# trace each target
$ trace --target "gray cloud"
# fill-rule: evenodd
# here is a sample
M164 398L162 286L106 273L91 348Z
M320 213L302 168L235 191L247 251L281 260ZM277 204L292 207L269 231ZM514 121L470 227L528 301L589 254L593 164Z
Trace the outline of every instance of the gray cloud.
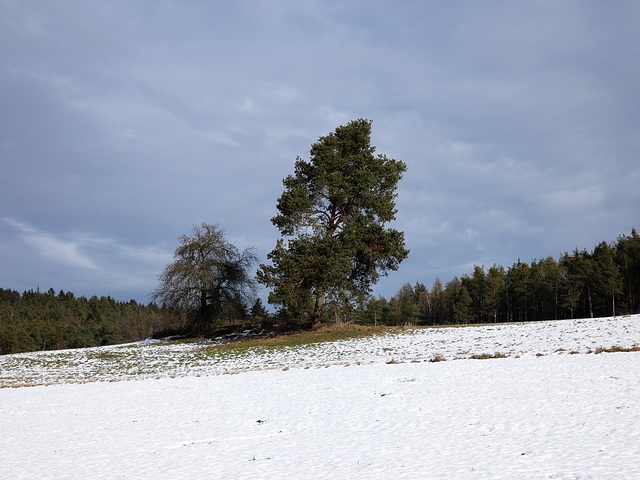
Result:
M13 219L5 218L3 220L17 231L21 240L33 248L36 254L59 263L64 267L93 270L97 269L96 265L81 251L80 246L83 242L82 238L71 241L60 239L50 233L42 232L28 225Z
M508 265L610 240L637 225L640 138L638 69L640 9L631 2L603 6L596 2L464 3L411 2L399 5L376 2L199 2L4 2L0 7L0 189L1 287L20 289L54 286L77 293L146 301L163 266L170 261L177 237L203 221L218 222L241 248L252 244L263 262L278 236L269 221L296 156L306 157L311 144L340 124L361 117L373 119L373 142L379 152L406 162L409 168L399 188L397 228L405 231L411 255L398 271L382 281L376 292L389 296L405 281L431 283L438 275L443 281L468 272L475 263Z

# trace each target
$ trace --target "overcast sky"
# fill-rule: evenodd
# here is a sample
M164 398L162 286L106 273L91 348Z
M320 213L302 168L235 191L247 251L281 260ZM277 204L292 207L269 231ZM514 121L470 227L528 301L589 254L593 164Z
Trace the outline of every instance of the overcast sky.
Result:
M594 246L640 227L640 3L633 1L398 1L303 0L297 1L48 1L0 0L0 287L21 290L40 288L147 302L163 267L171 261L178 237L202 222L218 223L237 247L253 246L262 263L280 235L269 221L297 155L308 159L310 145L339 126L360 117L372 120L372 143L380 154L406 162L408 169L398 188L396 229L404 231L410 257L372 292L389 298L406 282L423 282L430 288L437 276L444 282L472 271L474 265L512 264Z

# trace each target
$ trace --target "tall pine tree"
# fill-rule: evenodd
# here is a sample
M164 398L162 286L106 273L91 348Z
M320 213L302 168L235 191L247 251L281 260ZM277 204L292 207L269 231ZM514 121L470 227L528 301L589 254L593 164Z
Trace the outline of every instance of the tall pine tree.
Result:
M268 257L272 264L259 266L258 281L273 289L269 301L294 309L298 315L313 304L310 320L313 325L321 320L326 296L346 291L354 294L368 293L381 274L397 269L400 262L408 256L403 233L387 227L387 223L395 219L395 193L397 184L406 168L404 163L375 153L375 148L370 143L371 121L359 119L337 128L334 133L321 137L311 148L309 162L297 157L294 174L283 179L285 190L277 202L278 214L271 221L287 240L281 239Z

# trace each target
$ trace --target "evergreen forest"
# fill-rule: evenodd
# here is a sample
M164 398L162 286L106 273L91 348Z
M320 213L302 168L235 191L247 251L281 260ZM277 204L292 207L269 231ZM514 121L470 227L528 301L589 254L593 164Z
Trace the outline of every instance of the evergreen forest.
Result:
M525 263L519 260L510 267L494 265L487 269L483 266L475 266L473 272L450 280L444 286L438 278L429 291L422 283L403 285L392 299L368 299L363 311L365 321L396 325L401 324L424 325L467 324L518 322L622 315L640 312L640 237L634 228L631 235L621 235L613 245L602 241L591 251L575 249L572 253L564 253L557 259L550 257Z
M30 290L22 293L13 290L0 288L0 354L7 354L28 351L76 348L125 343L147 338L155 333L171 331L180 321L180 316L175 312L160 308L154 304L145 305L139 304L134 300L127 302L119 302L109 297L75 297L73 293L61 291L57 295L53 289L43 292Z

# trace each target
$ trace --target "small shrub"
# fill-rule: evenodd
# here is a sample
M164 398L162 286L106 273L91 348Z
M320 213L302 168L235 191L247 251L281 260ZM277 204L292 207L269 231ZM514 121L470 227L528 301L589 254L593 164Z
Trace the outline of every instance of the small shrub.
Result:
M605 353L631 352L640 351L640 347L638 345L634 345L631 347L625 347L615 346L608 348L598 347L595 352L596 354Z
M431 358L429 361L433 363L446 361L446 358L443 356L438 354Z
M489 359L494 357L490 354L488 353L484 353L482 354L475 354L471 356L471 359Z

